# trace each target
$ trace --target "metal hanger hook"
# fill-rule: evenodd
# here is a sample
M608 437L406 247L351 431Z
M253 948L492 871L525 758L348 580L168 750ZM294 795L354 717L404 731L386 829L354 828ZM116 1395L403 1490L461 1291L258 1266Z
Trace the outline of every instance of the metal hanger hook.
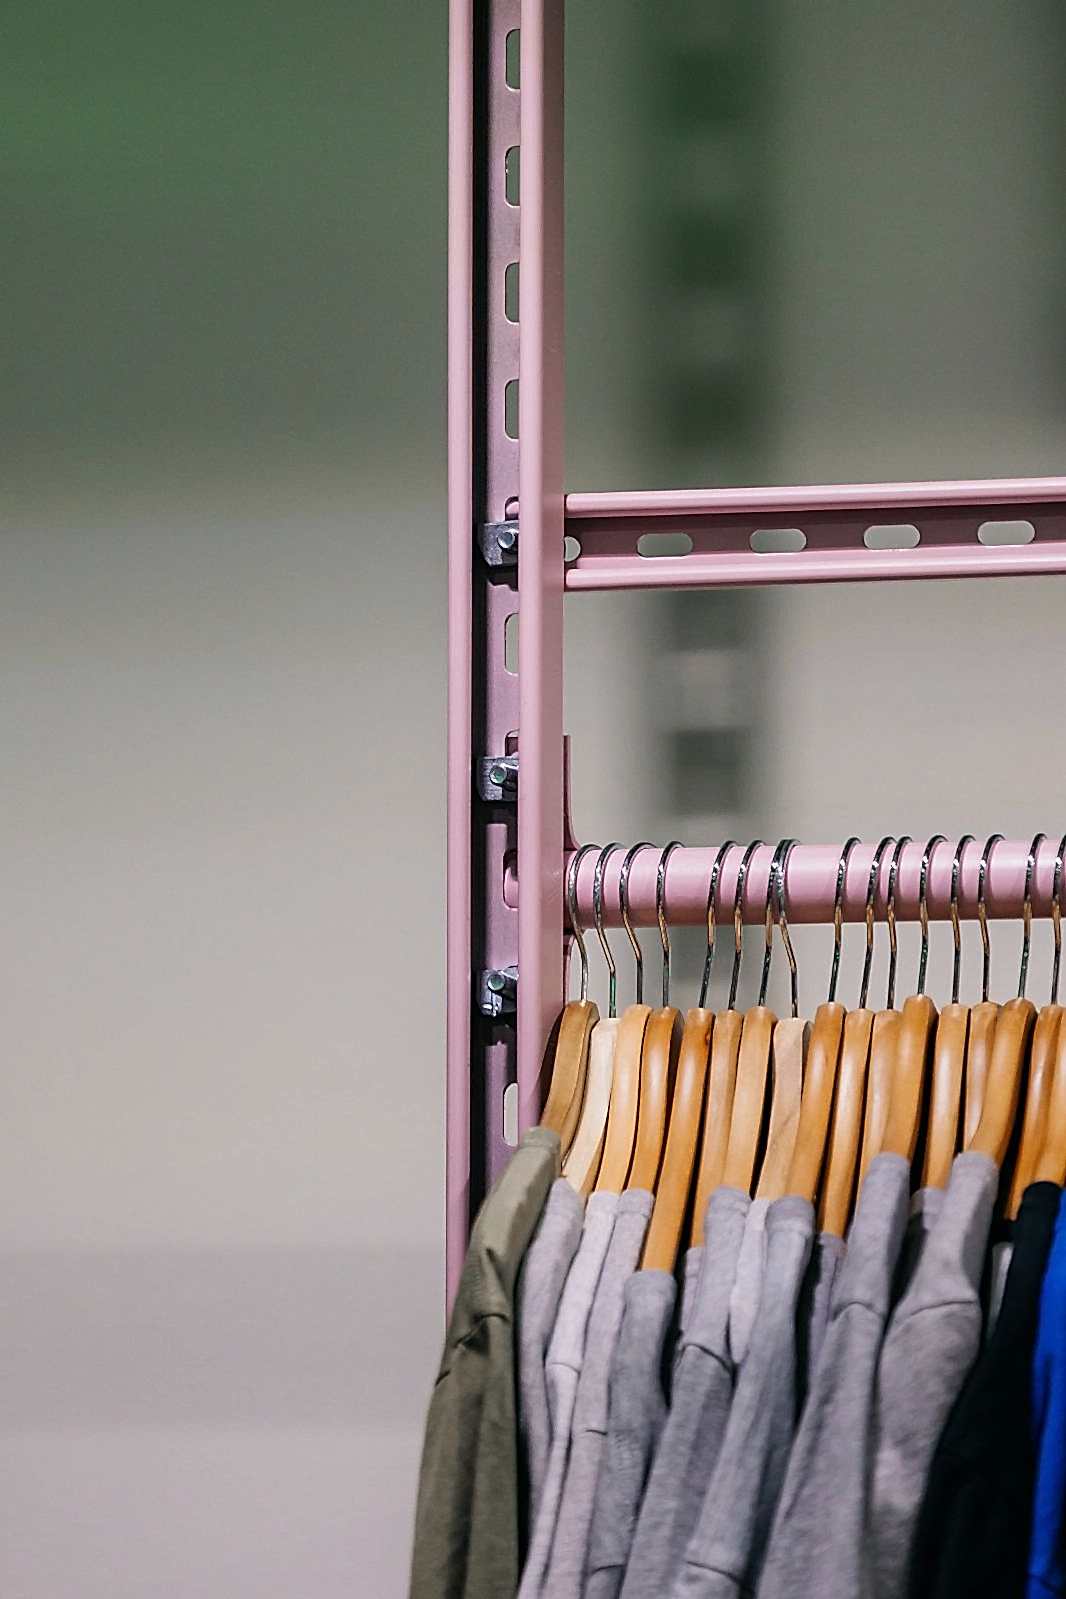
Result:
M954 854L952 866L950 911L953 935L954 952L953 957L952 1004L958 1004L961 978L961 959L962 949L958 902L959 896L959 884L962 860L966 847L975 841L973 835L965 834L959 840Z
M1038 832L1032 840L1027 858L1023 900L1023 933L1019 972L1018 999L1025 999L1031 943L1032 913L1032 886L1038 849L1047 837L1044 833Z
M603 891L606 863L611 854L623 847L619 842L612 842L602 848L597 858L593 883L593 898L595 929L609 970L609 993L608 1016L614 1019L617 1015L617 968L604 930L603 917Z
M932 857L937 845L947 842L943 834L934 835L927 841L921 862L919 886L919 914L921 929L921 947L916 992L919 996L924 995L927 973L929 949L929 922L927 892L928 877Z
M662 949L662 1004L664 1008L669 1004L671 969L671 947L665 907L666 873L668 861L673 852L682 847L681 842L674 840L667 844L661 852L657 871L656 890L656 913Z
M903 835L897 842L890 862L886 906L886 918L889 931L890 949L886 1002L886 1008L890 1010L894 1008L895 991L898 960L898 948L895 907L897 878L901 856L904 848L913 841L909 835Z
M860 841L855 835L847 839L843 847L838 865L833 917L834 933L834 950L827 999L830 1003L835 1001L842 949L843 898L846 881L847 867L851 853Z
M870 869L865 908L866 946L859 1002L860 1008L866 1009L874 948L875 898L885 851L895 842L893 836L889 835L882 838L876 847Z
M718 851L711 870L706 909L707 942L704 966L699 996L699 1008L704 1009L708 993L716 945L716 913L715 904L719 878L724 860L728 852L736 846L734 840L728 840Z
M1061 892L1064 861L1066 857L1066 835L1064 835L1059 844L1056 856L1053 879L1052 904L1052 919L1054 942L1054 951L1052 971L1051 1002L1057 1004L1058 998L1062 948Z
M982 943L982 1002L987 1002L989 993L990 979L990 944L987 921L987 911L985 895L987 874L990 858L995 845L1002 841L1003 835L996 833L987 839L980 861L978 880L978 914Z
M780 840L775 850L768 868L768 872L764 913L764 956L757 1002L759 1008L765 1005L772 959L774 912L774 896L777 866L782 852L790 841Z
M567 873L567 901L569 917L573 937L578 946L580 966L580 998L582 1002L588 1000L589 964L588 955L577 907L577 881L581 862L585 856L596 850L598 846L594 844L586 844L577 849L572 856Z
M788 925L786 907L786 875L789 856L796 841L788 838L779 848L772 871L775 888L778 920L790 972L790 1005L792 1019L798 1018L799 1009L798 982L798 966Z
M738 870L733 906L734 938L734 956L727 1008L734 1011L739 978L742 953L742 927L743 923L742 908L743 889L749 865L754 852L763 845L763 840L755 840L747 846Z
M619 883L619 903L623 925L633 953L635 964L635 1002L639 1004L643 1002L643 952L631 921L628 886L630 873L634 860L641 850L655 848L649 841L643 841L634 845L627 851L620 870Z

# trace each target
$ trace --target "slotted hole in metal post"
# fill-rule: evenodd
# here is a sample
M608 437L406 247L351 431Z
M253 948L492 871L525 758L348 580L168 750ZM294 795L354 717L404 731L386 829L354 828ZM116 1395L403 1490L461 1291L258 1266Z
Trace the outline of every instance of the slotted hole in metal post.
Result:
M518 1140L518 1082L511 1082L505 1089L502 1101L502 1133L505 1143L510 1147L516 1147Z
M516 145L508 149L505 156L505 197L509 205L518 207L520 195L520 147Z
M998 520L983 522L978 530L978 539L981 544L987 546L1000 546L1027 545L1034 541L1036 534L1035 526L1029 520Z
M801 551L806 547L807 541L805 533L799 528L767 528L754 530L749 541L752 551L759 554L784 553L793 553Z
M507 436L513 440L517 439L519 435L519 379L512 379L505 384L504 397L504 426Z
M647 558L655 558L683 556L692 552L693 542L690 536L682 531L673 532L648 532L639 537L637 543L638 555Z
M507 672L515 676L518 671L519 627L519 616L517 612L512 612L506 617L504 625L504 665Z
M514 28L507 33L505 43L505 81L508 88L515 90L520 88L520 29Z
M567 535L564 539L564 562L569 563L577 559L581 553L581 545L579 540L573 535Z
M511 323L517 323L519 319L519 264L516 260L508 264L505 270L504 299L505 316Z
M864 545L871 550L891 550L916 548L922 538L919 529L911 524L877 524L866 528L864 535Z

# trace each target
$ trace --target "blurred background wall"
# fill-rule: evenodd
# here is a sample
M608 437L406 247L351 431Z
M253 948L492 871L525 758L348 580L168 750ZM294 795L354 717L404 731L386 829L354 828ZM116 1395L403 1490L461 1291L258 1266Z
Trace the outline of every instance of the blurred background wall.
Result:
M420 1429L442 1330L443 387L445 10L398 1L49 2L7 9L3 31L4 353L0 383L0 695L5 1083L0 1129L0 1586L10 1599L280 1598L403 1594ZM766 0L762 6L586 0L569 18L569 485L583 487L1060 471L1063 439L1062 16L1053 4ZM801 837L1066 828L1066 783L1049 703L1060 675L1062 581L740 595L576 596L567 609L576 822L583 837ZM804 997L820 997L829 939L819 930L799 940ZM1002 982L1017 958L1016 930L995 930Z

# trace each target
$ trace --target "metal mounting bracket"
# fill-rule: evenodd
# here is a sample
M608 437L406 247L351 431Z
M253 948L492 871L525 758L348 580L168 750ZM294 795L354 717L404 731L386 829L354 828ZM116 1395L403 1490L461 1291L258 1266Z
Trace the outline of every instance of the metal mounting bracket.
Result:
M482 757L477 764L477 792L480 799L489 802L513 802L517 800L518 790L518 754L511 754L497 757Z
M483 1015L494 1020L515 1014L517 1006L518 969L515 964L501 968L491 969L479 973L477 986L478 1008Z
M481 524L479 528L479 540L482 556L488 566L494 568L513 568L517 566L519 525L517 519Z

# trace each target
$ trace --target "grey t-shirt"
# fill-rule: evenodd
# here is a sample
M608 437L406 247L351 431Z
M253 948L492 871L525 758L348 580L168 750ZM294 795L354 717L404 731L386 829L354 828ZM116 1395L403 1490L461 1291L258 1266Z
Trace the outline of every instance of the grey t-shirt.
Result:
M737 1262L735 1279L730 1297L729 1342L732 1361L738 1370L746 1357L759 1308L767 1252L766 1223L770 1200L757 1197L751 1201Z
M588 1323L585 1355L579 1380L572 1421L570 1451L548 1569L542 1590L545 1599L582 1599L594 1501L608 1419L608 1384L611 1362L622 1317L626 1284L636 1271L654 1200L649 1190L627 1190L621 1196L608 1249Z
M733 1599L753 1591L792 1445L796 1414L796 1311L804 1275L811 1254L815 1220L813 1206L800 1196L786 1196L771 1204L766 1221L766 1258L762 1305L739 1376L717 1465L708 1480L697 1526L689 1542L679 1579L670 1590L671 1599Z
M588 1321L612 1233L620 1197L614 1193L594 1192L587 1203L580 1242L566 1280L548 1350L545 1369L550 1416L551 1440L543 1487L518 1590L518 1599L539 1599L548 1566L568 1459L573 1411L585 1350Z
M675 1276L659 1269L637 1271L626 1284L623 1315L610 1369L608 1421L590 1531L585 1599L616 1599L622 1585L647 1476L667 1412L661 1377L665 1343L675 1307L677 1293Z
M903 1297L910 1285L922 1255L926 1241L936 1222L944 1203L945 1189L926 1187L919 1190L912 1196L910 1214L893 1287L893 1306Z
M891 1317L879 1359L874 1407L874 1463L867 1522L868 1593L879 1599L894 1599L904 1591L912 1538L933 1455L950 1411L980 1347L982 1315L979 1293L984 1257L999 1180L998 1167L983 1154L965 1153L956 1156L935 1224L929 1228L910 1285Z
M725 1429L732 1393L734 1372L728 1344L729 1301L750 1200L745 1192L720 1186L707 1201L704 1252L697 1291L674 1370L672 1401L640 1512L622 1591L623 1599L663 1599L679 1569Z
M863 1545L868 1485L872 1466L873 1397L877 1363L889 1307L892 1280L907 1222L910 1163L898 1155L881 1154L872 1161L862 1187L842 1269L839 1274L821 1356L791 1453L757 1591L759 1599L794 1599L798 1595L817 1595L819 1599L853 1599L862 1591Z
M801 1413L806 1396L813 1382L829 1319L835 1285L846 1251L845 1240L838 1235L822 1232L816 1236L801 1293L797 1317L797 1414Z
M690 1320L692 1307L696 1297L703 1254L703 1245L689 1247L685 1254L682 1269L681 1303L679 1322L679 1329L682 1337Z
M545 1367L547 1351L562 1293L563 1286L581 1236L583 1212L583 1199L564 1177L555 1181L520 1272L517 1293L518 1419L527 1475L528 1525L532 1525L543 1487L551 1434Z

